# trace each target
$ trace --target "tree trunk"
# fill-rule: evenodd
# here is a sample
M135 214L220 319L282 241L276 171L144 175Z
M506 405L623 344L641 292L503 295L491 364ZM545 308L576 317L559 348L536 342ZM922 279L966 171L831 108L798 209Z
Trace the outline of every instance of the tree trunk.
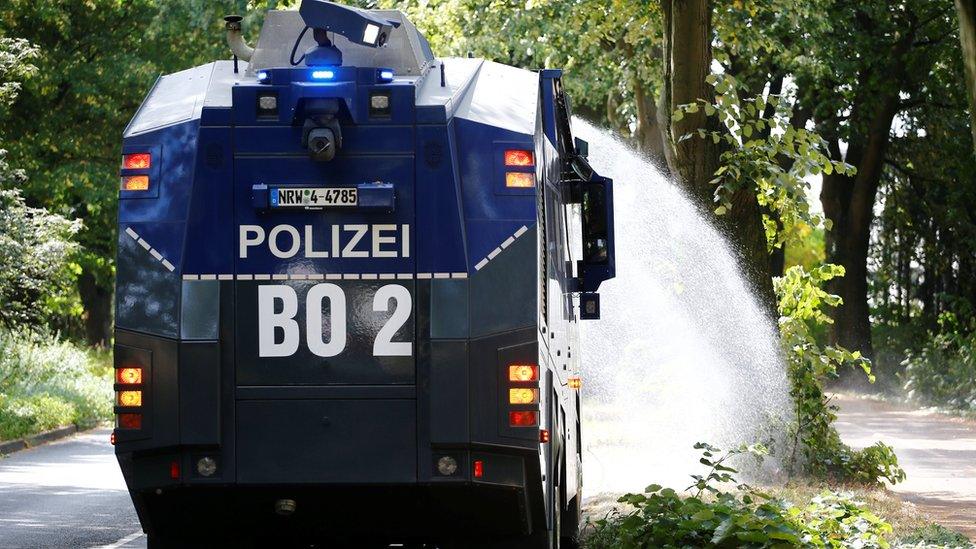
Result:
M664 154L671 173L696 201L704 212L714 211L714 185L710 182L719 166L720 146L709 139L691 138L679 142L681 136L702 128L712 131L720 130L720 122L714 117L707 117L702 108L696 113L689 113L676 122L671 115L677 106L703 100L711 102L714 98L714 90L704 79L710 74L712 59L712 3L708 0L661 0L664 28L664 83L658 117L664 136ZM760 209L753 189L745 189L732 196L732 210L717 219L719 226L730 240L762 305L771 316L775 314L776 302L771 279L765 234Z
M831 332L831 343L860 353L871 359L874 355L871 337L870 314L868 303L867 260L876 198L887 148L890 141L890 127L899 107L897 95L890 95L880 100L880 105L869 120L867 136L849 145L846 161L858 168L855 176L833 174L824 176L821 197L825 215L833 224L826 236L827 261L845 267L846 276L832 280L831 290L844 300L833 312L834 323ZM839 144L833 143L831 151L836 158L840 152ZM853 120L857 119L862 108L855 103Z
M78 281L79 293L85 312L84 319L86 340L89 345L100 347L107 346L111 340L112 314L112 292L98 284L95 276L88 272L83 272Z
M641 151L661 170L665 172L668 170L667 162L665 157L663 135L657 116L657 106L653 93L647 92L639 81L634 83L635 100L637 111L637 125L635 134Z
M957 10L959 18L961 44L966 76L966 80L970 101L970 122L973 139L974 152L976 152L976 0L955 0Z

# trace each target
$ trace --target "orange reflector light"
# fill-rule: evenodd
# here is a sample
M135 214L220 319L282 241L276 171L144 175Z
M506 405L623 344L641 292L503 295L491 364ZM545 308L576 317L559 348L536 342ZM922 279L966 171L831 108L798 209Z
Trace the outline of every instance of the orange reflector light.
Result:
M538 412L534 411L513 411L509 413L511 427L533 427L538 425Z
M548 430L544 429L543 429L541 430L540 431L540 442L543 443L548 443L550 440L550 434Z
M122 190L129 191L147 191L149 188L149 177L145 175L138 175L136 176L127 176L122 178Z
M582 379L578 376L572 376L568 378L568 384L569 388L574 389L580 389L582 384Z
M533 173L513 172L508 172L506 175L506 187L511 188L531 188L535 187L535 176Z
M120 391L118 394L118 405L125 407L138 407L142 405L142 391Z
M123 155L123 169L147 169L151 167L151 154L147 153L138 153L132 154Z
M142 369L140 368L127 367L116 370L116 382L120 384L128 384L133 385L142 383Z
M113 431L110 436L110 442L113 447L116 443L117 438L115 437L117 436L115 432Z
M533 404L538 402L538 389L522 388L509 388L509 403L518 405L525 404Z
M527 150L506 150L504 156L506 166L517 166L521 167L532 166L534 165L534 156L533 151Z
M118 428L130 430L138 430L142 428L142 415L133 413L124 413L118 415Z
M180 467L179 462L173 461L170 465L170 475L171 479L175 480L179 480L180 476Z
M475 460L473 464L473 472L474 478L482 478L484 475L484 464L482 460Z
M509 365L509 381L516 382L525 382L538 380L538 367L535 365Z

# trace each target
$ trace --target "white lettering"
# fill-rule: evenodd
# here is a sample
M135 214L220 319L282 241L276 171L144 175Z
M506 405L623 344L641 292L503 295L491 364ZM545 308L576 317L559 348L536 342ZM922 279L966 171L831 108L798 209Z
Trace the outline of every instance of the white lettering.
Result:
M301 247L301 238L299 232L295 227L288 225L278 225L271 230L268 237L268 241L270 250L274 256L285 259L293 257L296 255ZM278 244L278 236L283 232L287 232L291 237L291 247L286 251L281 250Z
M261 244L265 238L265 231L261 226L253 225L241 225L239 234L240 248L239 254L241 258L247 258L247 248ZM252 239L250 236L251 234L255 235Z
M258 287L258 327L259 357L285 357L294 355L297 351L300 343L299 325L294 319L298 309L298 300L296 291L292 287L281 285L263 285ZM281 343L276 343L278 327L283 331L283 338ZM277 302L282 302L282 313L275 313L275 307Z
M412 302L409 290L403 286L393 284L384 286L378 290L374 297L372 309L376 312L388 312L390 299L394 300L394 309L391 317L378 333L374 342L373 356L412 356L412 342L397 342L391 341L397 332L404 326L410 317L412 308Z
M314 250L312 226L309 225L305 225L305 258L328 258L330 254L326 251L318 251Z
M393 258L397 257L396 251L386 251L382 249L384 244L396 244L396 236L381 236L385 232L396 232L396 225L372 225L372 257L381 258Z
M307 336L309 350L315 355L326 358L337 356L346 348L346 301L345 296L341 288L334 284L317 284L309 290L306 303L306 320L308 332ZM329 320L328 327L324 325L322 309L323 301L326 297L329 301ZM327 331L329 335L328 344L324 340L324 335Z
M355 248L367 233L369 226L364 224L356 224L352 225L343 225L343 231L356 231L352 238L343 249L342 254L342 258L365 258L369 257L369 252L361 250L357 251Z

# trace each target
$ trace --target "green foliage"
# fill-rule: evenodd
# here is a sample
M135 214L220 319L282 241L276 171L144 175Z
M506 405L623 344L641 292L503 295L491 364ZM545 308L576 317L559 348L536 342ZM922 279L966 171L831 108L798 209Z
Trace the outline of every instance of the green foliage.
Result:
M727 491L726 486L735 485L735 469L729 465L729 459L742 455L762 456L766 451L761 447L741 447L725 452L702 442L694 446L702 451L701 463L709 468L705 475L691 475L695 481L687 495L656 485L648 486L642 494L628 494L617 500L633 509L626 513L616 512L595 523L595 530L585 544L591 548L744 547L784 547L836 548L853 546L867 548L889 546L885 538L892 531L890 526L847 495L825 492L803 505L796 506L744 485L738 485L734 491Z
M55 314L57 301L69 293L75 275L70 261L78 246L71 240L81 227L80 221L71 221L43 209L27 207L19 191L0 189L0 305L0 325L10 329L18 325L41 326Z
M913 546L924 547L972 547L973 545L969 538L962 534L949 529L938 524L929 524L913 533L899 539L898 547L906 549Z
M835 173L854 174L854 168L846 163L832 160L826 154L826 142L815 133L793 125L791 108L778 95L770 94L747 98L740 97L740 91L747 89L734 76L711 74L705 80L715 87L714 103L703 101L679 106L673 117L678 121L687 113L696 113L703 109L706 115L716 117L721 123L719 131L699 130L681 137L679 141L696 138L707 139L723 146L719 168L711 182L715 187L716 215L723 215L732 209L735 193L748 188L757 195L760 205L764 210L763 220L769 248L778 248L798 240L796 228L801 226L818 227L826 224L822 215L811 213L808 198L810 176Z
M939 320L939 332L929 334L930 339L917 350L908 349L904 364L904 388L910 397L925 404L948 407L969 412L976 411L976 327L962 325L954 313L943 313Z
M836 417L836 407L832 406L824 390L825 381L837 378L839 367L860 368L872 381L870 362L858 353L837 347L820 345L815 335L814 327L830 324L832 320L823 310L825 306L835 307L841 299L822 289L827 281L844 274L844 268L834 265L824 265L808 272L799 266L791 267L775 284L779 301L779 326L791 384L791 394L796 412L796 424L792 427L789 461L791 475L801 466L805 472L821 477L827 476L867 483L876 483L884 479L894 484L906 478L892 449L880 442L863 450L854 450L844 445L832 424Z
M107 355L85 350L55 337L26 332L13 332L0 330L0 440L14 439L56 427L72 424L88 427L112 417L112 370Z

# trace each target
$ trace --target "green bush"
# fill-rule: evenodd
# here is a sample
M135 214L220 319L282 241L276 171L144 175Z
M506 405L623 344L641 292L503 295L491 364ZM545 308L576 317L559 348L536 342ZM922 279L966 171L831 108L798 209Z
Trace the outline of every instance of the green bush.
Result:
M939 320L939 333L930 333L929 339L916 350L907 350L904 362L904 387L910 397L924 404L949 407L966 411L976 411L976 329L968 328L962 325L953 313L944 313Z
M692 475L696 482L687 489L688 496L658 485L648 486L642 494L628 494L617 500L631 507L630 513L615 512L593 524L594 532L586 539L586 546L593 549L614 548L655 548L688 547L748 548L784 547L834 548L845 547L878 548L890 547L885 537L891 533L891 527L849 496L828 491L799 506L773 497L744 485L737 485L735 491L724 491L721 486L735 486L734 469L728 465L729 459L740 454L763 455L763 447L742 447L723 453L707 444L699 443L695 447L702 450L701 463L709 467L707 475Z
M60 426L75 424L81 427L89 427L112 418L112 370L106 354L87 350L49 335L39 335L28 331L12 332L0 330L0 439L14 439Z
M908 549L908 547L972 547L973 545L968 538L964 535L937 524L929 524L913 533L900 539L897 547Z
M859 354L842 348L821 345L816 336L816 329L833 322L822 309L840 304L840 298L825 291L822 286L832 278L845 275L843 266L825 265L808 271L799 266L790 267L782 277L774 280L779 300L779 327L791 385L791 395L795 408L795 422L791 430L791 442L787 458L790 473L801 472L818 477L830 476L840 480L873 483L885 480L894 483L904 480L905 475L892 448L880 442L862 450L854 450L843 444L833 424L836 417L836 407L831 405L824 389L824 382L838 377L838 369L843 367L861 369L872 380L870 362Z

